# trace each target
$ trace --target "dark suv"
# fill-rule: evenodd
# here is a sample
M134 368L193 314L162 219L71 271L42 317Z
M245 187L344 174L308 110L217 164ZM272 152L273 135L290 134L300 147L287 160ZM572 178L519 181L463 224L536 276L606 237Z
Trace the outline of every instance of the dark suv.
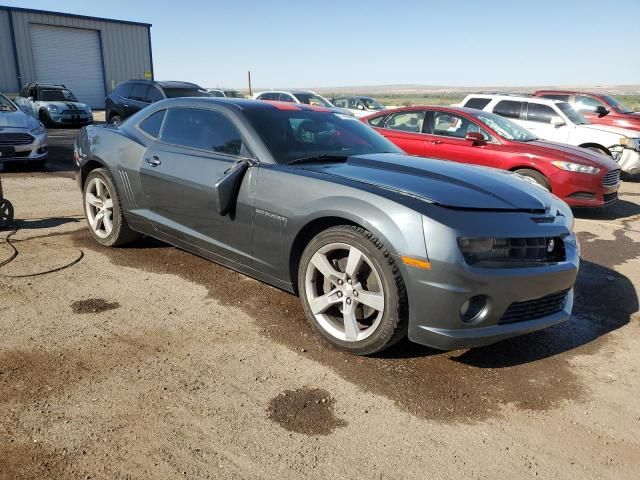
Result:
M205 89L193 83L176 81L129 80L125 82L118 84L105 100L106 108L106 122L117 125L130 116L150 104L163 99L178 97L209 97L210 95Z

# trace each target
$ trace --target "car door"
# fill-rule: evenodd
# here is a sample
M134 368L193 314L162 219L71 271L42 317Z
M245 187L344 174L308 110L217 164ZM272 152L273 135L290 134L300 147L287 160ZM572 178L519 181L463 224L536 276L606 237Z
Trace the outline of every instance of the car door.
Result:
M255 174L251 168L245 175L237 199L235 213L223 216L218 213L214 186L241 157L249 155L239 128L227 114L215 108L172 107L167 109L159 139L150 145L140 163L140 180L144 197L144 206L155 229L172 237L244 265L252 264L251 251L253 206L251 185Z
M554 119L566 122L559 112L552 107L548 105L531 102L526 102L523 113L523 119L520 124L540 138L556 142L567 143L570 131L570 127L566 123L562 124L553 124Z
M425 152L425 137L422 132L425 116L425 112L420 110L398 112L390 115L384 123L383 128L375 128L383 135L403 150L410 155L424 156Z
M488 132L476 123L463 116L446 111L436 111L426 111L427 120L425 130L426 141L425 146L425 156L435 158L477 165L489 166L493 165L494 146L492 137ZM485 142L473 142L466 139L466 135L471 132L479 132L485 137Z

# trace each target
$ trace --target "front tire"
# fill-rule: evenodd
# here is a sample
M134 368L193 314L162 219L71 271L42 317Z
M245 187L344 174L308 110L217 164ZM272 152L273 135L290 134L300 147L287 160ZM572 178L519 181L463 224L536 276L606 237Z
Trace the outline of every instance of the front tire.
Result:
M318 332L330 343L339 348L358 355L372 354L386 349L406 336L408 324L407 294L400 271L391 254L373 234L359 227L346 225L333 227L320 233L309 242L302 255L298 272L298 286L305 313Z
M113 181L107 169L99 168L91 171L85 181L83 191L85 214L92 236L99 243L105 246L121 246L131 242L141 235L130 229L124 217L118 195Z
M39 115L39 119L43 125L48 128L53 126L54 124L51 118L48 113L44 110L40 110Z
M548 191L551 191L550 185L546 177L539 172L535 170L531 169L519 169L514 172L523 176L530 178Z
M109 122L111 125L118 126L122 123L122 121L121 117L117 115L113 115L110 119Z
M612 158L612 156L610 152L602 148L593 146L590 146L586 148L588 149L606 156L610 158Z

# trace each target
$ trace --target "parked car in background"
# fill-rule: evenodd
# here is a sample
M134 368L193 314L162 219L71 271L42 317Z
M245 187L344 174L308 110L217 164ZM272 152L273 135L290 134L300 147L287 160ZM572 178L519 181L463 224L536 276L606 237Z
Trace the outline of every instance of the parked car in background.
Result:
M105 99L106 109L105 117L108 123L117 125L133 114L152 103L168 98L183 97L208 97L212 96L204 89L193 83L177 81L130 80L119 84Z
M620 166L623 172L634 174L640 173L640 132L607 125L592 125L567 102L533 96L522 96L495 94L471 94L466 97L460 105L464 107L474 108L494 113L510 119L543 139L587 148L612 157Z
M308 319L328 342L355 354L371 354L387 348L408 335L412 341L443 349L474 347L558 324L570 318L579 259L572 213L566 203L518 175L499 170L407 156L386 139L354 118L308 105L209 98L186 98L161 101L139 112L117 128L83 127L74 147L88 228L96 242L106 246L121 246L145 233L299 295Z
M588 92L561 90L540 90L535 92L535 96L568 102L572 107L583 115L590 123L616 126L628 129L640 130L640 112L634 112L614 97L607 94Z
M63 85L56 85L31 82L24 86L16 97L15 102L21 110L40 120L45 126L68 125L86 125L93 122L93 117L91 109L88 105L78 101L74 94Z
M0 162L16 160L28 162L40 166L44 163L48 155L47 136L45 127L39 120L19 109L17 105L0 92Z
M212 97L231 98L246 98L243 94L237 90L229 89L206 89Z
M406 107L377 113L361 119L409 154L508 170L527 177L574 207L600 207L616 202L620 176L620 166L609 157L586 149L540 140L532 133L513 122L498 115L473 109L448 107Z
M337 112L353 116L355 115L346 108L339 108L335 106L328 100L315 92L306 90L301 90L281 91L271 90L254 94L253 98L257 100L270 101L290 102L292 103L303 104L331 109L336 112Z
M378 111L385 110L384 106L371 97L363 96L342 96L333 98L333 103L336 107L348 109L350 111L358 118L366 116Z

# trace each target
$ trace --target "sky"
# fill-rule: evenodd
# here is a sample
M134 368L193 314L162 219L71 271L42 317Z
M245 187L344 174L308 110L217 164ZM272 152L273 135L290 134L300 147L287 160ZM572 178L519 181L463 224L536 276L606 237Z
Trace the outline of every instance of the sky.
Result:
M359 86L409 84L453 86L509 86L640 84L639 37L640 0L554 0L523 1L421 0L263 0L226 1L185 0L174 2L143 0L0 0L5 5L151 23L155 78L192 81L206 87L247 88L247 70L251 70L254 88Z

